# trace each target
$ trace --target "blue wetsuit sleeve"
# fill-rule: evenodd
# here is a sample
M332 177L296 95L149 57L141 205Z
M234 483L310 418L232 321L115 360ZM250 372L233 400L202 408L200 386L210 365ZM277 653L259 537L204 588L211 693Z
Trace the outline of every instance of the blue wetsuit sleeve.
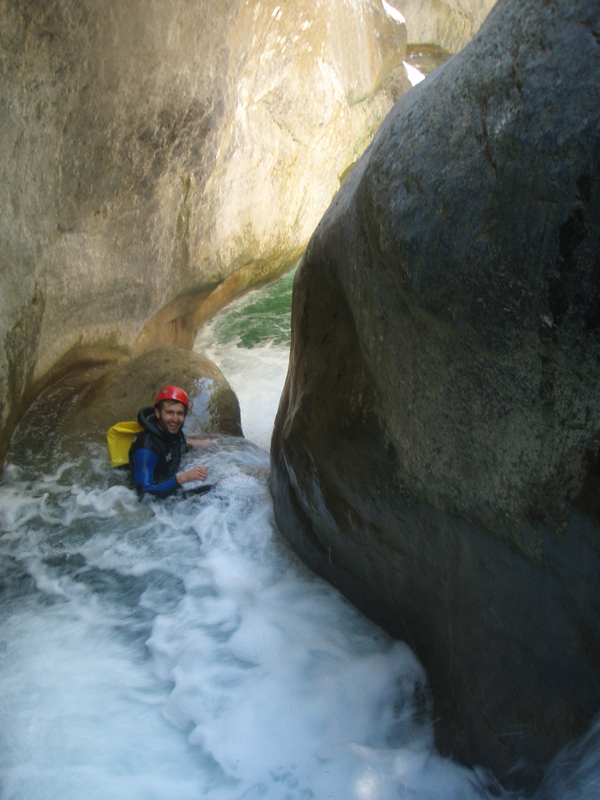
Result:
M150 450L144 448L140 448L133 454L134 478L135 486L140 496L147 492L159 495L166 495L170 494L180 487L174 476L160 484L153 484L155 466L158 460L158 456Z

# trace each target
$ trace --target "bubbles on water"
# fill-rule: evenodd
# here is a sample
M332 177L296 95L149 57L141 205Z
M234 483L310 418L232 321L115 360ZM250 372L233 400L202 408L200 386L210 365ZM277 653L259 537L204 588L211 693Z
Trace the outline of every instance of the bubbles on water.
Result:
M568 745L554 760L548 769L544 779L536 792L534 800L598 800L600 796L600 715L593 722L584 736Z
M214 449L187 454L185 464L205 463L212 491L183 500L138 500L124 473L110 469L106 452L85 444L77 456L61 461L54 449L43 457L31 451L49 419L21 434L0 485L0 799L100 800L259 800L470 800L492 796L490 778L440 758L433 748L427 679L413 653L361 616L334 588L318 579L298 561L275 528L269 490L269 457L266 447L287 363L287 345L270 331L261 369L252 333L209 345L228 359L236 350L257 355L257 361L218 363L241 396L245 431L255 432L252 442L217 435Z
M242 411L242 427L247 438L264 449L269 450L271 433L279 400L286 376L289 357L292 288L294 273L292 272L279 280L230 304L202 329L195 344L195 350L215 362L229 381L238 397Z
M0 506L7 529L0 539L4 581L14 589L0 611L0 713L5 721L0 758L4 800L35 796L47 798L117 797L165 799L210 796L218 800L259 797L294 800L305 797L388 798L424 780L433 760L426 677L408 647L391 641L338 594L299 563L275 531L268 488L268 455L251 443L223 438L216 449L187 457L205 460L216 486L211 492L186 501L142 502L108 470L90 471L95 452L29 482L18 470L9 470L0 489ZM87 472L90 480L75 482L73 477Z
M161 712L171 687L158 682L148 663L144 664L137 650L113 636L94 614L91 618L74 604L66 603L17 612L0 622L0 637L6 644L0 675L0 704L3 722L0 732L3 800L22 800L27 797L81 800L85 797L172 800L201 797L207 787L201 760L192 759L189 744L174 737Z

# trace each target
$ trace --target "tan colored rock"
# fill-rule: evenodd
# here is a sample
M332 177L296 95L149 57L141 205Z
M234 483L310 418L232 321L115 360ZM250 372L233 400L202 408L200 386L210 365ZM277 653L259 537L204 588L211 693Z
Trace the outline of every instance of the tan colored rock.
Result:
M97 380L90 383L78 399L77 403L63 419L60 434L74 438L88 435L102 440L108 429L117 422L136 419L140 408L153 405L158 391L164 386L179 386L186 391L190 400L190 408L186 423L186 432L197 434L223 433L232 436L243 436L240 418L240 407L235 393L216 364L198 353L178 347L161 347L116 367L107 369Z
M167 344L191 347L201 323L234 295L277 275L297 258L348 168L363 150L399 92L408 87L401 63L405 48L405 28L377 2L333 0L329 2L236 0L226 4L177 0L143 0L139 2L76 0L46 4L0 0L0 164L0 234L2 267L0 297L0 460L21 412L48 382L82 365L122 360ZM388 84L395 64L401 72Z
M80 455L83 447L98 446L107 462L109 458L106 437L107 430L117 422L134 421L141 408L153 405L158 391L165 385L178 385L186 390L191 403L183 431L188 435L202 438L216 434L242 436L239 404L235 393L216 365L198 353L178 347L165 347L142 355L117 367L96 367L77 371L58 382L40 395L25 415L15 434L9 451L12 462L29 470L34 466L46 471L50 464L59 465Z
M57 432L59 440L75 441L90 440L104 442L107 429L118 421L135 420L141 407L153 405L158 392L164 385L175 385L185 389L190 400L190 408L184 430L191 435L206 435L218 433L243 437L238 400L234 391L215 364L196 352L178 347L164 347L142 355L122 365L105 370L93 380L86 378L85 385L75 404L62 418Z
M423 44L434 45L452 53L456 53L469 42L478 31L497 0L390 0L391 5L399 10L405 18L409 44Z

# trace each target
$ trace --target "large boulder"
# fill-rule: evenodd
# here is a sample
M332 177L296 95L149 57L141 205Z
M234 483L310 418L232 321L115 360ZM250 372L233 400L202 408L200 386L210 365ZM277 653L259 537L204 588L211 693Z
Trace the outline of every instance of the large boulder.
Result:
M349 167L363 150L399 93L410 87L402 64L406 39L405 26L379 2L334 0L316 5L308 0L229 2L83 0L0 0L0 249L0 462L17 419L44 385L83 365L125 359L167 344L191 347L200 324L233 296L284 271L298 257Z
M21 466L35 463L44 471L50 463L56 465L81 452L83 446L102 445L107 462L106 435L109 428L118 422L136 420L140 408L152 405L160 388L166 385L178 385L186 391L191 402L184 429L188 436L204 437L216 434L243 436L239 403L236 394L217 366L207 358L193 351L177 347L163 347L141 355L123 364L77 371L55 384L42 394L27 412L13 439L10 455Z
M217 366L199 353L178 347L164 347L144 354L118 366L98 371L99 375L87 378L75 402L62 417L58 439L73 438L76 442L86 438L103 441L109 427L120 421L136 419L140 408L153 405L159 389L166 385L175 385L184 389L188 395L190 404L185 431L191 435L223 434L243 437L239 404L236 394Z
M291 362L272 440L272 480L277 524L303 558L389 631L412 645L428 672L436 704L437 741L443 752L505 772L518 762L533 780L553 753L584 727L600 706L600 106L600 5L595 1L499 0L474 41L399 101L319 225L295 278Z

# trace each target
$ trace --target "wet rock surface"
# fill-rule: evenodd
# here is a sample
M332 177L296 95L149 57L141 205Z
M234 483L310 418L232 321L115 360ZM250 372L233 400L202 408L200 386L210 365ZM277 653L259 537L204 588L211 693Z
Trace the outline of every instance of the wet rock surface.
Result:
M140 356L122 365L106 370L95 380L90 381L61 423L60 438L75 440L91 437L101 440L110 426L120 421L137 419L138 410L153 405L158 391L165 385L178 385L186 391L191 402L185 428L189 435L206 435L219 433L235 436L242 436L239 404L235 393L216 365L198 353L177 347L164 347Z
M79 455L84 447L99 445L102 457L108 461L106 432L115 423L136 420L140 408L153 405L159 390L166 385L179 385L189 394L190 408L185 425L185 434L203 438L212 435L243 436L239 404L236 394L215 364L196 352L176 347L165 347L145 354L120 365L84 370L68 376L43 393L28 411L16 432L11 445L12 454L19 453L18 465L54 462L57 469L71 458Z
M533 785L556 750L582 731L600 706L600 621L598 614L600 512L600 294L600 13L596 2L539 4L528 0L499 0L475 40L399 101L325 216L310 243L294 284L292 358L272 440L272 483L278 526L305 560L347 594L363 610L413 647L429 674L436 706L437 745L465 762L487 764L509 784Z

